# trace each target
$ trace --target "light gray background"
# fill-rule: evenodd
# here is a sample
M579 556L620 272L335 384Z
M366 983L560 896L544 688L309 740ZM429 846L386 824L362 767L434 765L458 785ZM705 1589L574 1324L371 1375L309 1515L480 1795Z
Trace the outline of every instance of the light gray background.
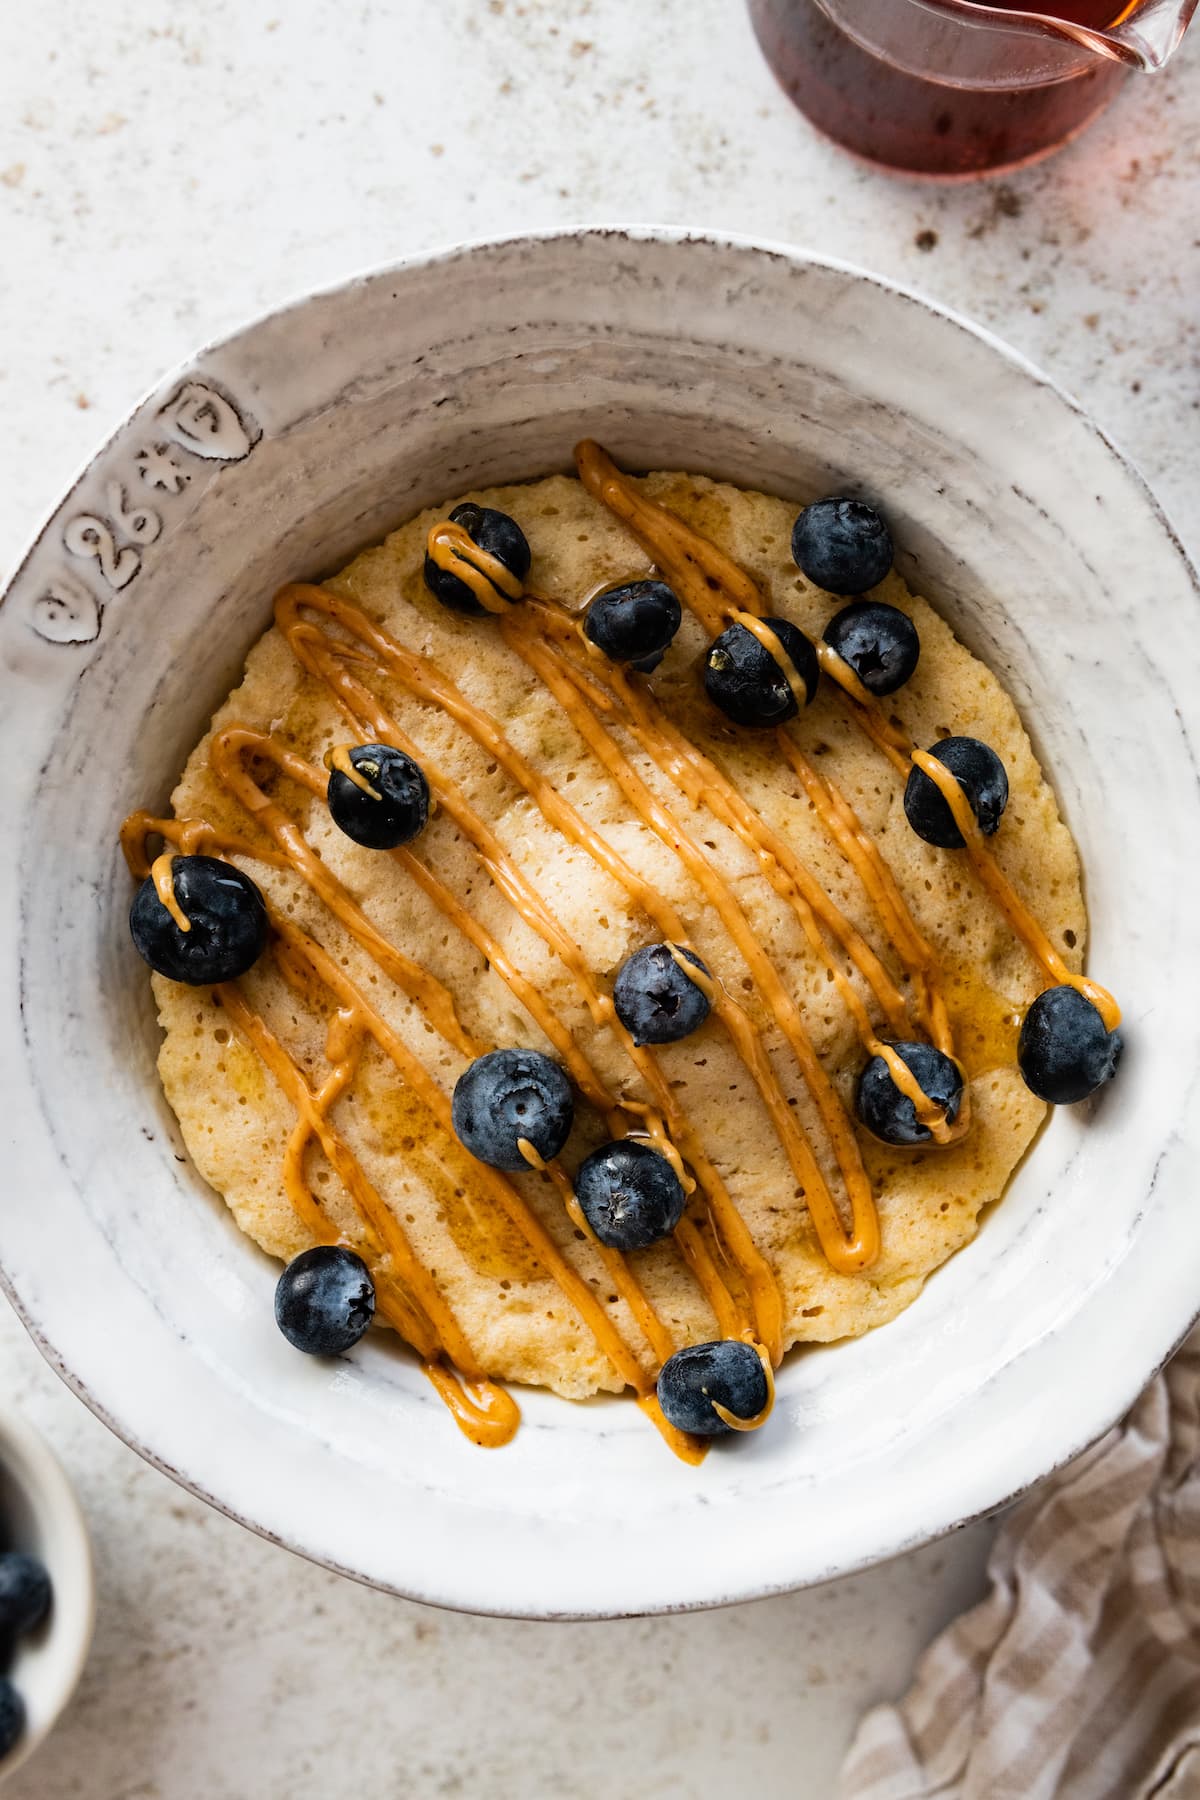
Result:
M736 0L406 0L370 6L347 0L41 0L0 9L0 566L7 567L97 440L169 364L267 305L403 252L472 236L583 220L664 221L778 237L861 262L970 312L1052 370L1140 462L1195 551L1199 543L1200 46L1191 45L1165 77L1136 83L1082 143L1040 168L1000 182L942 189L880 178L814 138L773 86ZM15 1800L349 1800L350 1796L786 1796L824 1800L857 1712L872 1699L899 1691L928 1633L982 1588L986 1525L870 1575L811 1593L696 1617L569 1627L475 1621L391 1600L309 1567L221 1519L139 1462L60 1387L9 1315L0 1315L2 1395L48 1434L75 1477L96 1531L100 1588L99 1636L82 1690L53 1740L5 1792ZM2 1203L36 1207L38 1195L8 1192Z

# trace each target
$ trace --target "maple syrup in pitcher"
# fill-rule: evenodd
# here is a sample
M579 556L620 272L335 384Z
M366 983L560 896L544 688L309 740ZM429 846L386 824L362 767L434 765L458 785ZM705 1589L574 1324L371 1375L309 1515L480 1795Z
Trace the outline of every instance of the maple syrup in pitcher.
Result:
M902 173L959 178L1011 168L1057 149L1082 130L1115 95L1132 62L1118 44L1070 37L1072 25L1106 34L1141 10L1136 0L1121 11L1120 0L1048 0L1046 15L1058 23L1011 18L980 0L749 0L750 16L764 53L789 97L819 130L853 153Z

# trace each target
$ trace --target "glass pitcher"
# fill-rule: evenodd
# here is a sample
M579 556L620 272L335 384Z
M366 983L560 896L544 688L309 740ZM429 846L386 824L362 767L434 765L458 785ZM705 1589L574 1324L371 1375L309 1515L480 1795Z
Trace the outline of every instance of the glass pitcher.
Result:
M1121 9L1121 0L1052 0L1044 14L989 5L973 0L748 0L751 19L761 45L785 91L816 127L857 155L897 171L926 176L967 177L1017 167L1062 146L1084 128L1114 96L1130 69L1160 69L1176 50L1199 0L1134 0Z

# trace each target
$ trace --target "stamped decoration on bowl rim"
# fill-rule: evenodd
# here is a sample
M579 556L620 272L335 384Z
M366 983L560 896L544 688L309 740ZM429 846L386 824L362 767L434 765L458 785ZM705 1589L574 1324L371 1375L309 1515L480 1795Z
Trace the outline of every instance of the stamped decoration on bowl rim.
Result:
M170 509L161 512L141 499L136 483L169 501L182 495L193 477L190 461L224 464L241 462L250 455L262 432L249 415L210 378L192 378L182 383L154 415L158 434L133 453L131 474L126 461L103 482L104 507L74 513L62 526L62 547L81 563L95 564L101 592L80 578L77 568L64 564L54 572L33 600L29 617L32 629L49 644L81 646L94 641L100 633L106 605L138 576L144 564L144 551L159 541L172 522Z

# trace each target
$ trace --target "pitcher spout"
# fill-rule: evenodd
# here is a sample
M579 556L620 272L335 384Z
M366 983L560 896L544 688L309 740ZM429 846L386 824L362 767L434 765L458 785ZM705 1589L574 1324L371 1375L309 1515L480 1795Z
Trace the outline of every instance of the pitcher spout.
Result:
M1082 23L1049 10L1037 18L1040 25L1102 58L1145 71L1161 70L1176 51L1200 0L1129 0L1123 11L1109 23L1102 26Z

